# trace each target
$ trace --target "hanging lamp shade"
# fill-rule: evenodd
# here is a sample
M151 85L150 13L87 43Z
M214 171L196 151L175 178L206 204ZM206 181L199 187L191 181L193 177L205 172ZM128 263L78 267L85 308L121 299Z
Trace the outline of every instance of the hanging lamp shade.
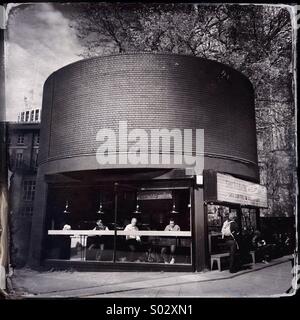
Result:
M171 215L180 213L176 210L176 203L175 196L175 192L173 189L172 193L172 197L173 201L172 209L170 213Z
M178 214L179 213L176 209L175 203L174 205L173 203L171 214Z
M133 214L141 214L141 212L139 208L139 206L137 203L135 210L134 209Z
M68 201L66 201L64 213L67 214L71 213L68 211L69 204Z
M100 202L98 211L97 212L98 215L104 215L103 206L102 208L102 203Z

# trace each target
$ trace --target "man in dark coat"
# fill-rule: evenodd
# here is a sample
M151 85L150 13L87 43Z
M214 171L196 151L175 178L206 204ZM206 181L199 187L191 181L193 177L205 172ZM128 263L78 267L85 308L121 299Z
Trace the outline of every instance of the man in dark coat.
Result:
M235 220L235 216L234 213L230 213L226 215L226 219L223 224L222 229L222 238L226 240L226 243L228 247L230 256L230 262L229 269L230 273L234 273L238 271L240 268L240 263L239 258L237 253L239 249L239 237L240 233L238 225Z

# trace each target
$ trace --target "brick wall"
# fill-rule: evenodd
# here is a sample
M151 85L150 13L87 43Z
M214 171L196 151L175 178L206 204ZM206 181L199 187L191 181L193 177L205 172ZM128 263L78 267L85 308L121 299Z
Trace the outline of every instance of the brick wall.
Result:
M157 128L199 128L205 131L205 152L219 156L235 157L257 163L253 91L251 83L243 75L228 67L218 63L199 58L178 55L146 54L141 53L109 56L80 61L62 68L51 75L45 83L42 113L41 143L40 162L88 154L94 154L99 146L95 136L100 128L110 128L118 131L118 120L128 120L128 130L134 128L148 129Z

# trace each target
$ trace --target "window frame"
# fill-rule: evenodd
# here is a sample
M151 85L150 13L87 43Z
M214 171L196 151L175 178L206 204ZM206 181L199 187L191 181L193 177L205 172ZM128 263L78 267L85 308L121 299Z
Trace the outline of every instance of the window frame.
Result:
M17 168L21 168L22 167L24 162L23 151L17 151L16 154L15 159L16 159L15 163L15 167ZM20 159L19 160L19 155L21 155Z
M20 133L18 134L17 143L19 145L24 145L25 143L25 134L24 133Z
M34 180L24 180L23 183L23 200L26 201L34 201L36 188L36 181Z

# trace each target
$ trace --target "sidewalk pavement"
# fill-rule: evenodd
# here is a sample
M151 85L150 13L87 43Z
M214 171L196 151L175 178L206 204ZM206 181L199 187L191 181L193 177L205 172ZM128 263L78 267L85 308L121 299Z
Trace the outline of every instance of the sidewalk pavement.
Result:
M53 271L41 272L25 269L16 270L12 278L12 282L15 298L42 298L57 297L62 298L79 297L83 298L94 297L249 297L258 296L265 297L283 295L290 288L292 279L290 255L274 260L268 264L258 263L247 269L231 275L228 270L219 272L218 270L198 273L176 272L89 272Z

